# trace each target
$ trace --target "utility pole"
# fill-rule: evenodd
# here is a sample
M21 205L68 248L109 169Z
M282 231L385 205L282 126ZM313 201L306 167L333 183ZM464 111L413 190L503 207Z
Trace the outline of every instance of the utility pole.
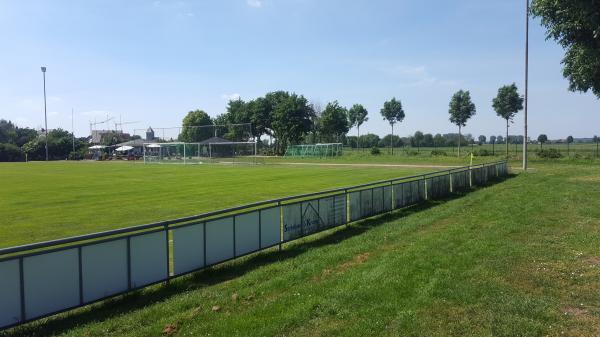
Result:
M75 145L74 128L74 110L72 107L72 143L73 153L75 150Z
M526 0L526 28L525 51L525 87L524 126L523 152L523 170L526 171L528 167L528 65L529 33L529 0Z
M43 78L44 98L44 105L45 125L45 158L47 162L49 160L48 149L48 135L47 114L46 93L46 83L45 79L46 67L41 67L41 70L43 74Z

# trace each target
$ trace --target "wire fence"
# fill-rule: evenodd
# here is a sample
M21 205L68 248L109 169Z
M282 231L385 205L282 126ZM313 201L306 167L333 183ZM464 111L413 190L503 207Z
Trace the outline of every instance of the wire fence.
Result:
M446 170L264 201L172 220L9 248L0 249L0 330L117 296L240 257L273 247L281 248L284 243L359 220L426 201L444 198L453 193L463 193L476 186L484 186L491 180L508 175L507 161L496 162Z

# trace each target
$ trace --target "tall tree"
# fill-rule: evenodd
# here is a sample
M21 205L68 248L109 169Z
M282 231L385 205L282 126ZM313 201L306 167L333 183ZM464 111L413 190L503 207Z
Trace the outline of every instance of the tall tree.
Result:
M272 124L274 133L277 140L277 152L282 155L288 145L298 143L304 138L305 134L311 130L312 121L311 119L314 114L314 112L304 96L295 94L291 94L286 98L279 100L274 107Z
M391 126L392 133L390 138L391 154L393 154L394 145L392 140L394 139L393 134L394 124L402 122L405 117L405 114L402 105L401 101L393 97L391 100L384 102L384 105L380 112L384 120L388 121Z
M453 124L457 125L459 129L458 151L458 155L460 158L460 147L462 139L461 132L462 127L466 126L466 122L476 113L476 108L474 104L471 100L469 91L460 90L453 95L449 104L449 108L450 120Z
M581 91L586 92L590 89L600 99L600 17L599 13L600 3L596 0L571 0L567 1L549 0L534 0L532 6L533 15L541 18L541 23L547 30L547 38L556 40L566 51L565 56L562 61L563 67L563 76L569 80L569 89L573 91Z
M570 136L572 135L568 136L566 140L567 144L568 156L570 156L570 144L573 143L574 140L572 136Z
M360 104L355 104L348 110L348 116L351 128L352 127L356 126L357 130L357 148L360 147L360 126L368 120L368 116L367 118L368 113L367 109Z
M481 134L478 138L479 145L485 144L486 142L486 136L482 135Z
M418 152L420 152L420 147L424 140L424 136L423 132L419 131L416 131L413 137L415 143L418 149Z
M495 146L496 140L497 142L496 136L492 135L491 137L490 135L490 142L492 145L492 155L495 155Z
M327 104L326 109L322 112L320 120L320 129L322 134L327 137L328 140L334 140L339 143L340 137L346 135L349 130L348 110L342 106L336 101Z
M252 133L257 141L261 136L266 134L271 135L271 126L272 122L271 119L271 110L266 98L260 97L247 103L247 114L249 115L250 121L252 124Z
M498 89L497 97L492 100L492 105L497 115L506 120L506 156L508 157L509 151L508 146L509 139L508 135L509 123L513 121L514 116L521 110L523 109L523 97L519 95L517 87L515 83L503 86Z
M213 136L211 128L200 126L205 126L212 125L212 121L209 115L205 112L201 110L195 110L189 112L184 118L182 122L182 131L179 136L179 140L185 142L199 142L207 139Z
M540 144L540 149L543 149L543 144L547 142L548 140L548 138L546 134L540 134L537 139Z

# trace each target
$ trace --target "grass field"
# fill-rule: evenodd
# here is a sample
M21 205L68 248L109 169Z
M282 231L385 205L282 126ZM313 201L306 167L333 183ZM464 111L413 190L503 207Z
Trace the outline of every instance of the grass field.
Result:
M65 237L186 216L268 199L329 189L434 170L430 168L348 167L334 167L259 165L146 165L127 162L54 162L50 163L0 163L0 174L3 182L0 191L0 247L5 247Z
M157 286L117 299L0 333L2 337L34 336L372 336L600 336L600 247L600 164L549 162L534 164L531 171L460 197L427 204L343 227L285 245L282 252L268 251L173 281L167 286ZM273 175L310 177L309 172L318 173L322 185L343 179L372 179L375 171L384 176L391 168L359 170L355 167L334 168L288 167L284 170L276 165L255 170L263 170L262 179L278 179ZM114 163L88 169L85 165L70 167L67 171L89 170L121 172ZM290 179L290 189L314 189L306 179ZM187 173L188 167L153 167L147 170L180 170ZM268 192L287 194L288 188L279 186ZM180 191L170 193L155 200L172 198ZM146 168L134 167L131 172L143 173ZM214 173L213 179L228 176ZM234 175L228 182L240 181ZM408 172L394 169L392 173ZM240 194L248 192L240 187Z

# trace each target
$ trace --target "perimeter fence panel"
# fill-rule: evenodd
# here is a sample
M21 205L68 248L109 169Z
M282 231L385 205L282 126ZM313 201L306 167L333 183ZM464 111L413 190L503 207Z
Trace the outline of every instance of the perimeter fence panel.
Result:
M487 178L488 181L497 177L497 167L494 165L490 166L485 166Z
M318 212L322 221L322 227L327 228L335 226L335 221L334 196L330 197L324 198L319 199L318 206Z
M450 175L443 175L441 176L437 176L426 179L427 193L427 198L430 200L439 199L447 196L450 192Z
M26 319L36 318L62 310L80 305L79 272L79 260L77 247L45 254L31 256L23 258L23 273L25 301L25 315Z
M158 282L166 279L168 275L167 256L167 241L166 230L145 234L135 235L130 238L130 252L131 284L131 288L136 288Z
M21 320L21 304L20 295L21 291L20 280L20 264L18 259L17 259L0 262L0 326L7 326L19 323Z
M117 240L84 246L81 249L82 285L83 289L82 293L84 302L88 303L106 297L126 291L128 287L127 239L119 239Z
M295 204L292 204L283 206L283 240L288 241L302 236L302 206L299 202Z
M171 266L175 276L194 271L317 232L399 208L415 205L426 199L442 198L451 192L466 190L472 186L483 186L491 179L509 174L506 161L437 172L409 177L260 202L173 220L17 247L0 249L0 329L16 325L127 292L134 289L168 280ZM169 233L173 240L171 257L169 246Z
M487 184L487 168L485 167L472 168L473 180L474 185L479 186L483 186Z
M271 207L273 208L264 209L260 210L261 228L260 244L261 248L270 247L279 243L281 239L281 207Z
M466 190L470 187L469 180L469 171L462 171L458 172L455 172L451 173L452 188L452 192L456 193L457 192L462 192Z
M302 209L301 207L302 215L301 230L302 236L305 236L315 232L319 231L322 225L322 221L319 212L319 199L316 199L307 201L301 203Z
M260 215L258 210L253 212L235 216L235 242L236 256L244 255L256 251L260 249Z
M211 265L228 260L234 257L234 233L233 216L206 222L206 257L207 265Z
M392 190L392 186L385 186L381 189L383 189L383 212L388 212L392 210L393 209Z
M361 217L361 192L359 191L355 191L357 192L353 192L349 193L350 205L349 204L350 216L350 221L355 221L360 219Z
M380 214L384 212L384 191L383 187L379 187L371 189L373 197L372 198L373 201L372 212L373 215Z
M172 229L173 237L173 268L175 275L183 274L203 267L205 266L205 242L204 237L205 223L197 223L199 224L188 225Z
M338 226L347 223L347 212L348 206L346 193L341 195L337 195L334 197L335 221L335 225Z
M370 216L373 215L373 189L369 189L365 190L361 190L360 193L360 219L362 219Z

